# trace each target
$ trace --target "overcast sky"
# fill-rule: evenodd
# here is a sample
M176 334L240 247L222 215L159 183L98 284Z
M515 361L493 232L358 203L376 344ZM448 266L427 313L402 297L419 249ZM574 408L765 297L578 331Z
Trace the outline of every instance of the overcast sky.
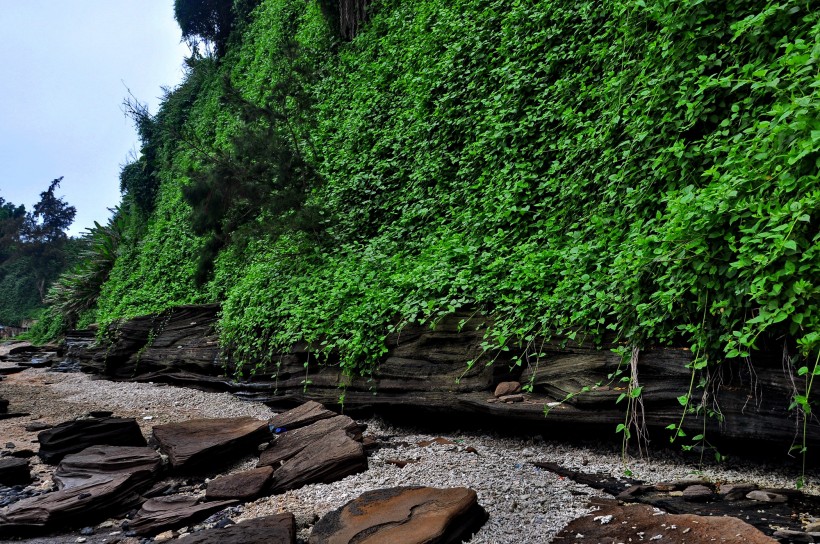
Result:
M65 176L57 193L77 208L77 216L69 234L79 234L96 221L105 222L111 214L106 210L120 201L118 174L120 167L139 146L133 123L123 115L122 103L129 90L155 114L163 86L175 86L181 81L183 61L189 50L180 41L180 31L173 17L173 0L0 0L0 197L30 209L53 179Z

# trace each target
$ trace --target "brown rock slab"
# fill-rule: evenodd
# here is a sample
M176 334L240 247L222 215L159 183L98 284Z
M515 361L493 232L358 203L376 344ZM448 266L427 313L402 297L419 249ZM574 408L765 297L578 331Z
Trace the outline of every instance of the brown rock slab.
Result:
M252 451L261 439L268 436L267 423L250 417L201 419L163 425L158 425L153 428L153 435L163 453L168 455L171 464L174 469L190 468L208 462L213 464L215 459L230 460L230 453L245 450Z
M57 468L54 478L60 489L56 491L17 502L0 513L0 534L15 535L62 528L66 526L83 526L93 524L109 515L126 511L141 503L139 492L149 486L161 467L161 458L154 450L145 447L94 446L76 454L68 455Z
M278 466L281 462L293 457L318 440L321 440L334 431L341 430L354 439L361 438L360 426L348 416L334 415L334 417L320 420L307 426L279 434L269 447L261 454L258 466Z
M296 524L293 514L288 512L244 521L238 524L218 529L212 529L200 531L187 536L184 541L187 544L244 544L251 543L280 544L294 544L296 540Z
M291 431L298 428L307 426L323 419L327 419L335 416L335 413L327 409L320 403L313 401L309 401L296 408L277 414L270 419L269 424L273 430L279 429Z
M724 544L776 544L777 541L767 536L757 529L741 520L733 517L710 517L687 514L675 515L657 512L654 508L644 505L629 505L619 506L616 501L597 500L596 504L601 508L571 522L553 540L556 544L581 541L613 544L617 542L642 542L655 541L667 544L693 544L718 542ZM579 534L583 534L583 539L575 538Z
M53 479L61 489L80 484L86 481L93 475L128 475L132 484L148 483L153 481L158 474L162 466L162 459L156 451L148 447L108 446L92 446L78 453L66 456L58 466Z
M210 500L237 499L243 501L250 500L262 494L270 481L274 470L271 467L268 466L221 477L211 480L207 485L206 494L206 498Z
M71 526L80 526L92 524L118 511L132 507L139 496L128 492L134 489L129 484L129 475L122 474L110 476L98 475L89 477L83 484L19 501L0 512L0 535L19 535Z
M367 469L367 459L362 444L350 438L344 430L339 429L330 433L321 439L312 442L297 455L287 460L273 474L272 490L279 492L297 488L310 483L330 483Z
M520 382L514 381L509 381L507 382L502 382L497 385L494 393L494 397L498 398L519 393L521 390L521 386Z
M134 418L123 418L106 417L102 418L90 418L65 422L37 434L40 445L39 455L44 462L51 464L57 464L67 454L76 453L95 445L128 446L146 446L146 442Z
M0 484L7 486L22 485L27 485L32 481L30 473L29 464L27 460L18 458L5 458L0 460Z
M487 520L487 514L477 502L476 492L466 488L439 489L426 487L397 487L367 492L321 519L314 527L309 540L309 544L375 544L392 542L406 544L437 544L461 542L469 538Z
M153 498L146 501L128 525L128 529L139 535L155 534L169 529L173 529L203 520L212 514L228 506L235 505L237 501L200 502L197 497L176 495L172 496Z

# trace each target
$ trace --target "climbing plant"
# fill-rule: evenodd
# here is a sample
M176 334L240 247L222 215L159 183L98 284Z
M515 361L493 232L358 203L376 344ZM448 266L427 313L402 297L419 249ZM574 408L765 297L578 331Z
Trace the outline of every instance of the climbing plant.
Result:
M346 372L368 374L383 356L385 336L404 323L427 322L466 307L492 316L486 349L529 344L536 335L560 334L597 343L609 335L638 349L653 344L683 344L697 353L698 372L726 360L747 363L755 348L778 343L809 376L818 351L820 250L818 162L820 158L820 13L810 0L704 2L656 0L624 1L381 0L367 4L367 15L351 40L342 40L327 1L265 0L245 13L241 33L232 37L219 59L195 58L185 84L170 92L156 119L162 144L156 148L156 208L147 219L132 218L135 236L127 236L99 300L103 322L184 302L222 300L221 339L240 364L252 364L277 350L306 340L321 354L335 351ZM287 205L284 180L298 180L298 206ZM225 208L200 225L196 216L209 203ZM194 282L202 254L212 267L201 286ZM798 390L796 409L810 409L813 402ZM222 179L240 194L222 195ZM289 178L278 169L298 165Z

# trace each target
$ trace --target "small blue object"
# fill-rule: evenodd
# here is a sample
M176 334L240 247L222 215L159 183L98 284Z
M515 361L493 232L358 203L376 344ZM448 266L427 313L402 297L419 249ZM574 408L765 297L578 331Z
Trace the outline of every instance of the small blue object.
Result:
M275 434L279 434L286 431L286 428L282 427L277 427L274 431Z

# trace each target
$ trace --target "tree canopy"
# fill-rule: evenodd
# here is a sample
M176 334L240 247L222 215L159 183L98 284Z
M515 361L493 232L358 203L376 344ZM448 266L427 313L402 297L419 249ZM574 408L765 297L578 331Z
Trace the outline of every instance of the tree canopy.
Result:
M42 308L48 287L72 261L74 248L66 232L76 216L76 208L54 193L64 178L60 177L52 181L46 190L40 193L40 199L28 213L22 205L15 205L0 198L0 324L17 325L24 320L34 317L38 309Z

